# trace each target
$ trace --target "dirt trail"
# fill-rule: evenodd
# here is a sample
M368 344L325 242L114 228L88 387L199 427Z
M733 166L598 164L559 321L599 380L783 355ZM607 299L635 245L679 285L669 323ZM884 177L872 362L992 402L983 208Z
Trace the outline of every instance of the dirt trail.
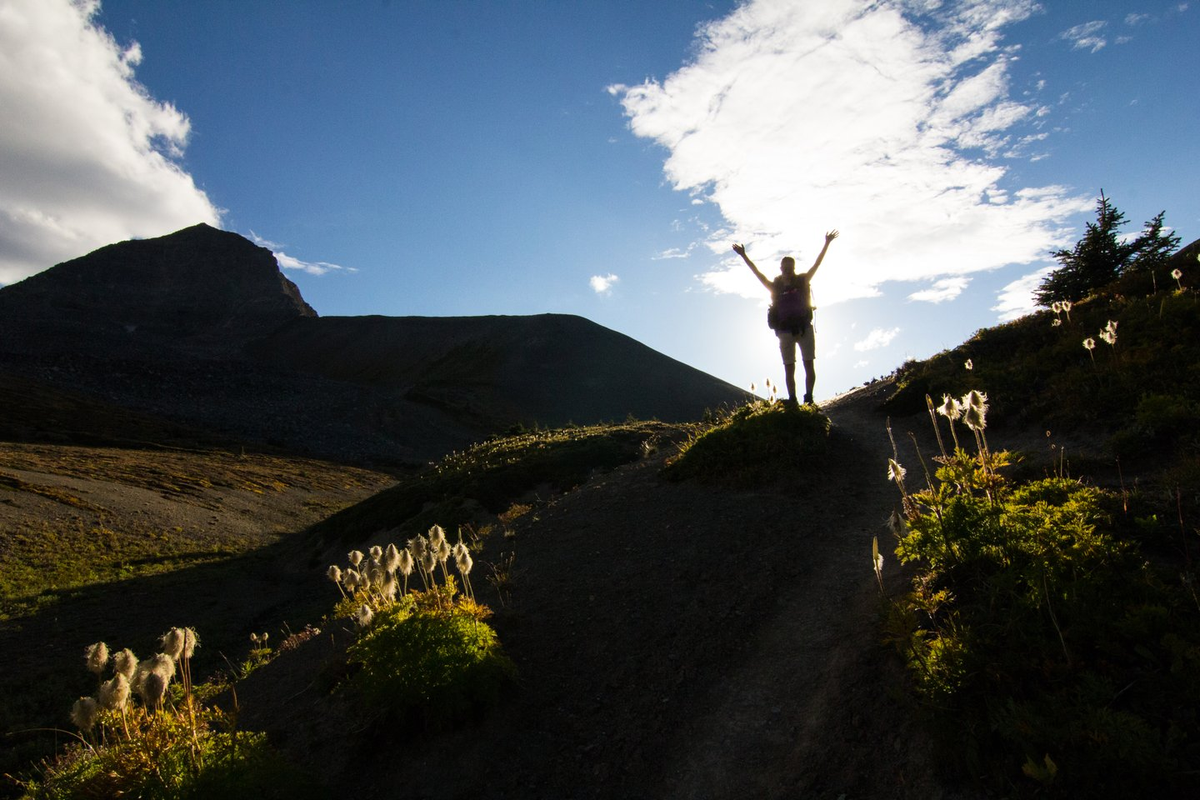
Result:
M898 497L885 478L891 449L876 398L863 390L833 402L824 409L833 421L829 457L806 484L759 492L736 492L691 484L669 484L656 477L664 453L601 476L517 523L516 587L511 607L499 611L494 624L521 673L521 685L479 725L437 736L409 737L370 753L345 751L325 764L328 777L359 797L616 798L944 797L934 777L926 738L918 731L913 711L887 691L901 678L890 652L878 642L879 593L871 567L871 536L879 535L889 554L885 522ZM885 569L893 590L903 581L891 559Z

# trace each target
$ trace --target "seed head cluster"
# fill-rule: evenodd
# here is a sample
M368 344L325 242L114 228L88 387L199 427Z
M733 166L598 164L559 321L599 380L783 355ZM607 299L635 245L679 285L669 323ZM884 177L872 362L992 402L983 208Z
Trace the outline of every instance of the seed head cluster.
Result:
M360 601L352 615L360 627L370 626L376 612L409 593L409 580L415 571L425 592L438 590L440 572L442 586L446 585L450 574L447 565L451 560L462 581L465 596L473 601L474 595L470 577L474 562L468 546L463 542L460 531L458 543L451 545L442 526L434 524L426 534L410 539L402 549L393 543L370 547L367 554L355 549L347 555L350 566L344 569L335 564L328 567L325 575L338 586L342 596Z

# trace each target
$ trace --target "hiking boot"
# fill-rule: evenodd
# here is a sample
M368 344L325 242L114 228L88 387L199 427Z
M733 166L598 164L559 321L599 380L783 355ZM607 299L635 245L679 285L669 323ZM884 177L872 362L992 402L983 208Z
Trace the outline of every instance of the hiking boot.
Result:
M805 394L803 397L803 405L814 405L813 398L811 394Z

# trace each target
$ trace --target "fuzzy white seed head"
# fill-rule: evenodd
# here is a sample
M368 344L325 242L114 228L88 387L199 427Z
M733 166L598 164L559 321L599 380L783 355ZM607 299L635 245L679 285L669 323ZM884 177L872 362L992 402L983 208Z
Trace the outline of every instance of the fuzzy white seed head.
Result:
M452 555L456 560L461 557L461 554L468 552L468 547L462 542L460 541L454 545L452 549Z
M383 549L380 545L375 545L370 548L369 552L372 560L377 561L381 561L383 554Z
M357 550L353 550L348 555L349 563L354 567L358 567L365 557L361 551Z
M399 571L405 577L410 576L414 570L415 564L412 553L406 550L400 552Z
M1105 330L1114 335L1115 336L1117 329L1118 325L1118 321L1112 320L1108 320Z
M375 614L369 605L364 604L356 611L355 618L355 622L362 628L369 626Z
M1090 351L1095 349L1096 344L1094 338L1088 337L1082 343L1084 348Z
M436 548L440 549L441 543L445 541L445 530L439 525L435 524L429 529L428 536L430 545Z
M894 482L902 480L906 474L906 470L897 462L893 459L888 459L888 480Z
M85 648L85 662L87 670L97 675L102 673L109 660L109 654L107 645L103 642L97 642Z
M438 562L437 554L432 549L426 551L422 559L422 567L427 573L431 573L436 569Z
M388 600L394 600L399 588L394 572L387 572L379 584L380 593Z
M452 548L448 541L443 539L438 549L438 559L440 562L444 562L448 560L452 552Z
M1061 307L1061 302L1056 301L1051 304L1051 309L1053 313L1057 314L1061 313L1062 308Z
M159 673L147 670L143 675L142 679L136 688L139 696L147 706L156 707L161 704L167 690L168 680Z
M973 362L971 359L967 359L964 365L968 371L973 370Z
M1069 312L1072 307L1072 303L1067 300L1063 300L1065 301L1061 301L1061 307L1064 312Z
M419 535L414 539L410 540L407 548L418 562L422 561L425 553L428 548L428 543L424 536Z
M1061 326L1062 322L1062 320L1058 318L1055 318L1051 323L1052 327L1056 327Z
M102 642L97 642L85 648L85 657L87 668L90 671L97 674L101 674L109 659L109 652L106 643Z
M173 661L178 661L182 654L184 646L184 636L182 628L173 628L160 638L160 646L163 650L163 654L168 655Z
M395 573L399 567L400 561L400 552L394 544L389 543L384 552L383 565L387 572L391 573Z
M464 548L462 553L456 557L456 565L459 572L465 576L471 572L473 565L473 560L468 552Z
M954 422L962 415L955 400L948 395L943 395L943 403L936 411Z
M360 575L355 569L347 569L343 576L343 582L346 588L353 593L360 585Z
M194 629L189 627L183 628L184 642L184 646L182 655L184 659L191 659L195 650L199 645L199 639L198 635Z
M336 565L331 565L327 571L327 577L332 581L336 583L342 583L342 570Z
M969 428L975 431L983 431L986 427L986 416L987 408L986 404L971 404L967 409L963 417L964 424Z
M148 660L148 669L155 674L162 676L167 683L176 675L176 660L170 655L166 653L161 653Z
M131 692L129 680L122 673L118 673L112 678L101 685L98 699L100 704L104 709L114 711L121 711L126 708Z
M1174 279L1178 281L1182 278L1182 271L1177 268L1172 271L1171 276ZM1198 255L1198 260L1200 260L1200 255Z
M101 709L96 699L92 697L81 697L73 704L70 714L71 722L82 731L89 731L96 723Z
M126 648L113 655L114 670L118 674L124 675L128 681L132 681L135 672L138 666L138 659L130 649Z
M988 408L986 394L976 390L972 390L963 398L965 406L981 409L985 414Z

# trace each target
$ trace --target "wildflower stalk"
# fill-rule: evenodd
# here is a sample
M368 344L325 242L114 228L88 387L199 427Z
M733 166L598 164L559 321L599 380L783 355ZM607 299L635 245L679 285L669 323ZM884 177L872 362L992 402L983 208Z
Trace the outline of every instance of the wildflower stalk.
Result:
M940 433L940 428L937 421L937 417L933 401L928 393L926 396L927 409L930 416L940 450L943 458L947 458L947 455L943 440Z

